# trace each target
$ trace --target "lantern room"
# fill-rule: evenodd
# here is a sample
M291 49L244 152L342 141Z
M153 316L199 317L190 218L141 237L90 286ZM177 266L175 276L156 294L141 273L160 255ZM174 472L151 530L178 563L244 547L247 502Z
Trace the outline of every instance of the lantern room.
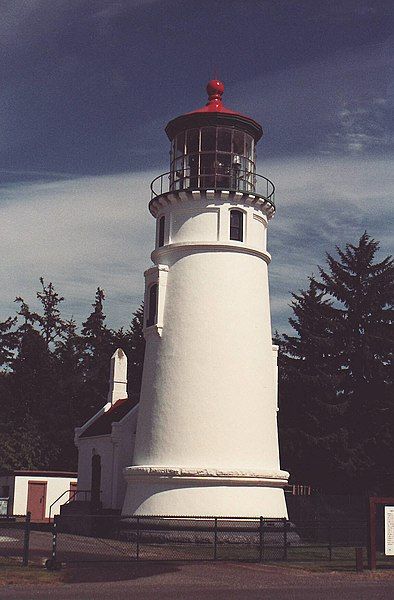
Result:
M224 107L221 101L225 86L217 80L207 83L208 103L200 109L173 119L166 127L166 132L171 142L169 184L170 191L189 189L202 189L231 190L245 192L255 192L256 182L255 157L255 145L262 135L261 126L252 119Z

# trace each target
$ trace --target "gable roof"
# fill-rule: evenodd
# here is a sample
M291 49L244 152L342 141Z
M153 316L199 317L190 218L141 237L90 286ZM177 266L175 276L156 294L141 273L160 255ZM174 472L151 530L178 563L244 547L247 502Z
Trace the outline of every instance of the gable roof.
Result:
M81 434L80 438L91 437L111 434L112 427L112 423L121 421L138 403L138 398L127 398L123 399L120 399L110 407L110 409L101 415Z

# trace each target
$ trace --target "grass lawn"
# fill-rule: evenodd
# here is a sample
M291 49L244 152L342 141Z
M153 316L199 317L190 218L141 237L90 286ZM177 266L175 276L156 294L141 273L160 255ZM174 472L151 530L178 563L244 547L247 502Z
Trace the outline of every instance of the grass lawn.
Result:
M288 549L288 561L282 560L278 549L266 548L263 563L285 569L295 569L317 573L322 572L354 573L356 568L354 547L333 547L332 552L332 558L330 562L327 547L289 547ZM87 570L95 571L102 571L104 565L110 563L83 561L67 565L60 571L48 571L40 562L30 563L28 567L22 566L20 558L9 557L5 558L0 558L0 597L2 586L13 585L54 585L84 577L83 572ZM185 562L192 560L213 560L213 546L200 545L172 544L167 546L159 544L144 544L141 548L140 557L141 563L125 562L112 563L111 568L115 571L129 571L131 564L153 564L159 560L169 565L173 562ZM258 562L258 548L254 546L218 544L217 561L240 561ZM378 567L377 574L384 576L394 576L394 562L392 558L386 557L382 553L378 553L377 559ZM367 558L364 551L364 568L366 568Z
M48 584L54 584L63 581L64 577L64 573L57 571L49 571L42 566L43 565L32 564L27 567L23 566L22 565L20 560L8 558L4 559L0 557L0 596L1 594L1 586L9 585Z

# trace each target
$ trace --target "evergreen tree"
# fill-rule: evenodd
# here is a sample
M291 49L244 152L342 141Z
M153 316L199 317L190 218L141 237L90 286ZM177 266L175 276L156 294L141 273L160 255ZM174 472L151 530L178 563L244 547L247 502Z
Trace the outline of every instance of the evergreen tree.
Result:
M62 335L64 327L64 323L61 318L60 313L59 306L64 299L55 291L52 282L45 286L44 279L40 276L40 282L42 287L41 291L37 292L37 298L40 300L43 307L43 314L34 313L34 318L41 330L47 347L49 347L49 344Z
M284 450L297 478L302 481L309 481L331 491L352 493L383 490L388 493L393 477L392 461L393 441L392 433L393 403L389 400L392 382L390 369L393 290L393 262L390 256L379 262L373 262L379 245L364 232L357 246L348 244L344 251L337 248L339 260L327 255L328 270L320 268L321 282L311 277L309 290L293 296L293 318L289 321L298 335L285 337L282 341L281 408L280 422L283 429Z
M281 440L283 461L289 468L294 479L320 487L325 483L332 470L330 450L332 445L338 444L338 434L341 428L342 401L337 392L340 375L334 352L333 331L333 324L330 318L332 303L324 298L324 294L318 291L315 280L311 278L308 290L293 295L292 308L295 316L289 320L298 336L283 335L278 341L280 349L279 356L279 390L280 400L279 425L281 429Z
M97 288L92 312L83 324L81 340L83 351L84 385L81 391L84 396L83 402L86 416L92 416L103 404L107 397L109 372L110 362L110 358L115 349L114 338L113 332L105 325L106 317L104 313L103 305L105 298L104 292L101 288Z
M378 491L381 486L388 487L394 473L386 452L393 443L392 428L387 426L387 418L393 417L392 388L392 360L394 277L394 265L391 256L379 262L374 261L380 243L370 238L366 232L361 237L357 245L347 244L344 251L337 247L338 260L327 253L328 269L320 268L321 281L317 287L335 301L332 317L336 324L336 348L343 375L341 391L348 404L345 415L348 438L348 456L344 465L344 476L350 479L353 490L366 489ZM382 454L381 449L385 442L386 448Z

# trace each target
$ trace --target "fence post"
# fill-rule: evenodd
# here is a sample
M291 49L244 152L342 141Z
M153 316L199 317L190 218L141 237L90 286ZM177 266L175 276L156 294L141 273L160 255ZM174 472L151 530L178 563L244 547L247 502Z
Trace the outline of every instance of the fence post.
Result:
M217 560L217 517L215 517L214 520L214 560Z
M283 518L283 556L284 560L287 560L287 549L288 540L287 531L288 523L286 518Z
M26 514L25 524L24 535L23 558L23 566L28 566L29 556L29 542L30 538L31 520L31 513L28 511Z
M137 536L136 555L136 559L138 562L139 558L140 542L140 530L139 521L139 517L137 517Z
M328 545L329 555L329 560L332 561L332 534L331 523L331 519L328 524L328 539L329 547Z
M57 515L55 515L52 530L52 552L51 556L52 564L55 565L57 561L56 562L57 556L57 519Z
M259 539L259 561L262 562L263 558L263 549L264 539L263 534L264 536L263 527L263 518L264 517L260 516Z

